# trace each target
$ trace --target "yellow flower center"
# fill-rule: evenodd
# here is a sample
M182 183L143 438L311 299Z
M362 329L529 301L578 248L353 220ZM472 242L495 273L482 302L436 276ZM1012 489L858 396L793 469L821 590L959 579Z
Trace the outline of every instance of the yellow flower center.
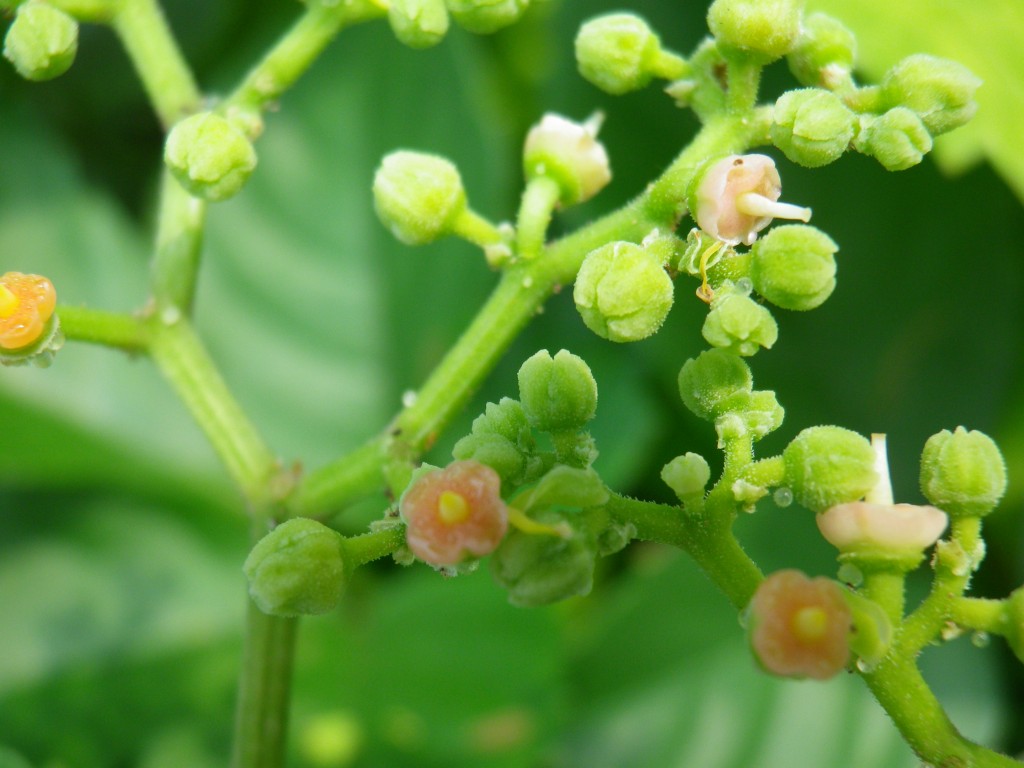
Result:
M454 525L463 522L469 517L470 511L469 505L465 498L457 492L446 490L440 494L438 501L438 515L441 521L447 525Z
M20 300L18 296L11 291L4 285L0 282L0 319L4 319L10 317L18 308L20 304Z
M794 635L801 641L810 643L821 640L827 632L829 621L828 615L824 609L818 606L808 606L799 610L793 615L792 624Z

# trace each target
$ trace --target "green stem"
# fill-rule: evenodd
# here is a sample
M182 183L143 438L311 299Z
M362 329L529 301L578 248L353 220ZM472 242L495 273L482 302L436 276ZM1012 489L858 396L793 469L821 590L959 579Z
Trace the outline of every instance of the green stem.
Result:
M981 519L976 517L953 519L951 540L947 542L940 541L938 545L938 564L931 591L928 596L905 621L900 643L908 653L916 653L939 635L945 623L949 620L954 601L963 596L973 573L973 565L971 561L981 541Z
M613 495L607 506L608 512L619 521L633 523L639 538L683 548L697 562L737 609L745 608L763 577L758 567L743 550L728 527L713 524L704 518L685 515L676 507L633 499L619 495Z
M351 570L392 553L405 544L405 534L404 527L396 527L372 532L349 538L343 539L343 551L346 567Z
M959 626L974 630L998 634L1006 633L1007 627L1005 608L1006 600L980 598L958 597L950 603L948 618Z
M164 128L168 128L184 116L198 108L201 97L192 75L159 7L156 0L122 0L112 20L112 26L120 38L142 81L145 89Z
M539 256L543 249L546 234L551 222L553 212L561 194L561 190L557 182L547 177L535 177L528 182L523 194L517 218L517 251L520 258L528 260Z
M746 113L752 110L757 100L762 68L759 64L752 61L750 57L742 54L727 57L727 76L728 88L726 94L727 107L731 112L740 113Z
M238 87L225 99L222 109L228 112L237 109L244 111L261 110L277 99L305 73L333 39L345 26L387 14L386 6L364 0L329 4L310 0L309 7L249 73Z
M48 4L63 11L80 21L99 23L108 22L112 19L117 9L118 0L48 0Z
M131 315L73 306L58 306L57 311L63 332L68 339L104 345L121 349L130 352L145 352L148 346L150 334L148 325L138 318Z
M874 671L862 675L873 694L893 720L902 735L917 755L928 764L939 766L969 766L973 768L1020 768L1021 763L973 743L963 737L949 719L913 661L913 657L895 651Z
M880 605L887 615L894 626L899 626L904 614L906 573L897 569L884 569L863 567L864 579L862 593L867 597Z
M236 714L231 768L281 768L284 764L292 671L297 619L265 615L249 600L248 613Z
M183 318L169 326L158 321L151 323L151 356L193 416L249 502L255 517L264 503L272 503L270 485L278 470L278 463L232 395L189 322Z
M158 313L168 310L189 315L191 311L199 265L207 204L203 201L188 194L166 169L162 178L159 220L155 252L151 267L152 290Z
M336 511L360 499L379 492L384 487L383 466L386 456L385 440L378 438L306 475L294 493L288 500L288 512L294 516L315 517Z

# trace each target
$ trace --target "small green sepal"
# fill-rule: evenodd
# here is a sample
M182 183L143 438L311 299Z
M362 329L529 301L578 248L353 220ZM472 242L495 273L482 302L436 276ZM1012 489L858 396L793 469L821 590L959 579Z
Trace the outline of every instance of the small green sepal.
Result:
M541 431L556 432L581 429L595 416L597 402L597 384L588 366L582 359L566 350L560 350L553 358L547 350L541 350L525 361L518 372L519 397L526 417L532 427Z
M791 71L798 81L807 86L832 88L848 80L856 59L856 40L852 32L838 20L824 13L818 12L805 16L801 23L801 32L795 46L787 55L787 62Z
M855 132L856 117L834 93L817 87L786 92L776 102L770 132L772 141L791 161L808 168L824 166L838 159L848 149Z
M514 23L520 19L529 6L529 0L445 0L449 11L457 23L469 32L476 34L490 34Z
M674 290L672 281L659 257L636 244L627 242L613 242L596 249L586 256L577 276L573 296L576 307L586 325L599 336L617 342L637 341L653 335L663 324L673 303Z
M917 113L905 107L894 107L878 117L863 116L861 129L853 143L858 152L874 157L888 170L893 171L905 170L921 162L924 155L931 151L933 144L932 137L927 128Z
M702 335L709 344L742 356L751 356L762 348L771 349L778 337L777 323L767 308L727 282L717 289L702 330Z
M1000 450L992 439L980 431L969 431L960 426L952 432L945 430L929 438L922 452L920 482L922 493L934 505L953 517L984 516L993 511L1005 493L1007 482L1006 465Z
M295 616L327 613L335 608L341 599L347 578L342 535L312 519L294 518L279 525L259 541L251 551L242 568L249 582L249 591L255 603L264 613L280 616Z
M676 457L664 466L660 474L661 478L684 504L691 499L702 496L711 476L711 470L706 460L699 454L690 452Z
M445 158L431 154L401 150L387 155L376 172L373 184L375 208L379 218L398 240L409 245L421 245L429 243L452 232L458 219L467 209L466 196L461 177L455 165Z
M4 45L4 56L10 61L21 76L31 81L43 81L55 78L67 71L75 59L78 42L78 23L65 12L42 2L21 3L17 8L15 18L7 32Z
M799 37L803 2L799 0L714 0L708 12L707 18L709 29L722 47L734 49L750 56L757 62L764 64L777 60L793 49Z
M933 137L965 125L978 109L973 97L982 81L964 66L956 62L925 54L915 54L900 61L887 73L881 84L882 102L889 108L901 106L909 108L919 116Z
M702 352L697 358L687 360L681 368L678 378L680 396L685 406L700 418L711 421L727 411L726 402L730 397L739 393L750 393L752 389L752 376L749 366L738 356L725 350L713 349Z
M411 48L420 49L431 47L439 43L445 36L449 27L448 13L444 0L391 0L388 10L388 19L393 32L399 41Z
M830 296L835 287L836 262L834 256L838 249L834 241L818 229L807 225L785 225L772 229L766 236L755 243L751 251L750 278L756 292L772 303L784 309L804 311L818 307Z
M580 75L608 94L618 95L643 88L655 77L675 80L683 76L688 68L685 60L662 49L660 40L644 19L631 13L611 13L591 19L581 26L575 41L575 53Z
M228 119L212 112L204 112L190 116L179 122L171 129L165 144L164 161L179 183L193 196L213 202L225 200L237 194L247 181L257 164L255 149L247 136Z
M876 485L878 475L874 467L875 452L867 439L853 431L836 426L820 426L806 429L799 433L783 452L785 468L785 485L791 489L796 500L805 507L816 512L821 512L835 505L860 499Z

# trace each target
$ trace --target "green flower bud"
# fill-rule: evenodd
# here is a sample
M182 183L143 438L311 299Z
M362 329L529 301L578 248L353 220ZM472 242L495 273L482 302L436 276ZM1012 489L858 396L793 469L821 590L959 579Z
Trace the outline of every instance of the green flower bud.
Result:
M673 299L673 284L659 259L640 246L626 242L613 242L594 250L586 256L577 277L574 289L574 302L585 324L599 336L617 342L637 341L649 337L661 327L671 307Z
M721 45L740 50L763 63L774 61L789 52L795 45L800 33L800 23L803 3L799 0L714 0L707 15L709 29Z
M741 358L725 350L714 349L704 351L696 358L687 360L682 367L677 380L682 401L688 409L702 419L713 421L726 410L722 405L729 397L739 392L752 392L752 375L749 367Z
M379 218L401 242L411 245L427 244L449 233L460 215L466 211L466 196L458 170L449 160L438 156L410 151L397 151L386 156L376 172L373 185L375 208Z
M443 0L391 0L388 12L389 23L397 39L407 46L418 49L427 48L437 44L444 38L449 26L448 12Z
M785 411L777 401L774 391L765 391L739 391L723 399L719 406L721 414L716 420L716 430L722 440L750 435L755 442L782 426Z
M592 19L581 27L575 41L575 54L581 76L607 93L618 95L643 88L656 76L674 80L685 74L686 66L684 59L662 50L659 38L641 17L627 13L612 13Z
M21 76L31 81L43 81L55 78L68 70L73 62L77 51L78 35L78 23L70 16L64 12L41 2L32 2L18 6L15 19L9 28L5 39L4 56L10 61Z
M561 350L552 358L547 350L541 350L524 362L518 373L518 382L521 403L527 418L533 427L542 431L553 432L580 429L595 416L597 401L597 385L589 368L583 360L565 350Z
M1005 493L1007 482L1006 467L1001 453L992 439L980 431L968 431L958 426L953 433L945 430L929 438L925 445L921 459L921 490L927 499L952 517L983 516L993 511Z
M494 579L508 591L510 604L522 607L536 607L550 604L575 596L588 594L592 588L597 545L593 535L586 530L572 526L570 516L553 510L545 510L533 516L536 522L556 528L570 526L572 535L565 537L512 530L493 553L490 564Z
M175 125L169 133L165 146L164 161L180 184L192 195L210 201L220 201L230 198L240 191L257 165L257 157L252 144L245 134L224 117L210 112L204 112L186 118Z
M776 322L768 309L740 291L727 289L717 291L711 305L711 309L702 328L702 335L709 344L742 356L752 356L762 347L770 349L777 339L778 331Z
M255 603L264 613L281 616L294 616L325 613L335 609L342 595L347 577L343 549L343 539L340 534L312 519L293 518L276 527L256 544L242 566L249 583L249 591Z
M1024 585L1011 593L1004 604L1003 623L1003 633L1012 651L1020 661L1024 663Z
M609 497L607 488L593 469L584 469L556 464L538 482L535 486L515 498L514 505L525 513L558 506L582 509L606 504Z
M596 138L601 118L593 118L584 123L576 123L556 114L546 113L539 124L532 127L525 140L523 159L525 176L528 181L538 177L550 178L557 183L561 191L559 201L561 205L566 206L584 202L595 195L609 183L611 176L609 160L604 147Z
M975 113L977 106L973 95L982 82L969 69L956 62L924 54L916 54L903 59L887 73L881 85L882 101L889 107L905 106L915 112L920 118L933 136L950 131L966 123Z
M838 20L824 13L817 12L807 15L801 23L801 33L794 47L787 56L789 68L798 81L805 85L817 87L833 87L838 79L848 77L854 65L856 53L856 41L852 32Z
M684 502L688 499L702 495L711 477L710 467L705 459L697 453L688 452L684 455L676 457L663 467L660 475L662 480L671 488L680 500Z
M792 491L796 500L802 505L818 513L835 505L860 499L876 485L878 475L874 467L875 453L867 439L856 433L838 426L822 426L804 429L784 450L785 483Z
M854 142L855 148L864 154L875 157L887 170L894 171L904 170L920 163L924 155L931 151L933 144L932 138L920 117L913 111L905 107L896 107L873 119L865 117L866 122Z
M853 137L856 120L854 113L845 106L838 96L829 91L816 88L810 88L786 92L776 103L770 133L772 141L793 162L809 168L824 166L836 160L847 150Z
M458 24L468 31L475 34L490 34L517 21L529 7L529 0L446 0L448 9Z
M543 468L540 458L535 455L536 445L523 408L518 401L504 397L498 404L488 403L483 414L477 417L473 422L471 434L460 439L453 448L453 458L460 460L473 460L491 467L500 475L503 487L517 487L533 480Z
M784 309L803 311L817 308L830 296L835 286L836 264L834 254L839 248L828 236L814 227L803 225L785 225L774 229L753 245L750 278L756 291L767 300Z

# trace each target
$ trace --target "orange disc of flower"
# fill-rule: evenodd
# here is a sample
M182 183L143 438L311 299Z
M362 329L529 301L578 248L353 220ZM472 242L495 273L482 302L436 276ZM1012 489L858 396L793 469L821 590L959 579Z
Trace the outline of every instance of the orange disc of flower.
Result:
M40 337L47 322L52 315L56 304L56 292L51 282L44 277L13 272L9 272L0 277L0 347L9 350L16 350L30 345Z
M493 551L505 535L508 524L508 510L500 495L500 477L492 468L472 460L452 462L448 467L420 475L404 493L400 502L400 512L406 523L406 542L415 556L434 566L454 566L471 557L481 557Z
M845 669L850 653L848 637L852 626L851 611L843 595L843 589L837 582L821 577L810 579L800 571L789 569L773 573L759 586L750 604L751 645L758 660L767 671L782 676L825 680Z

